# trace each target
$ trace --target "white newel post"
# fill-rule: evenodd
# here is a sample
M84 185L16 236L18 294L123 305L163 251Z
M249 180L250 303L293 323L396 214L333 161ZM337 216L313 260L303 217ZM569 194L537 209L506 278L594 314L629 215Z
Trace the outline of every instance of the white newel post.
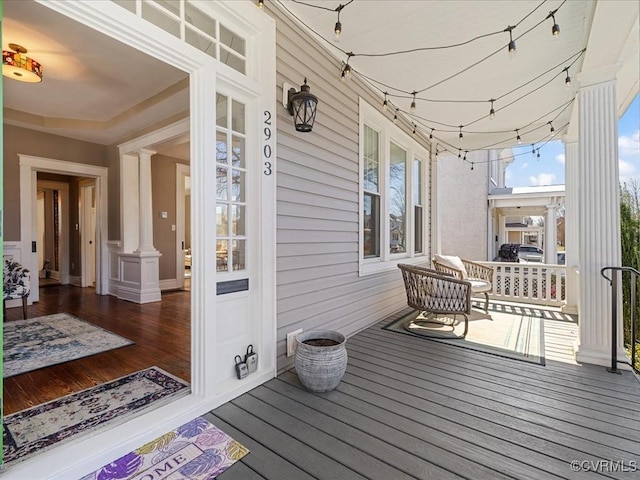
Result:
M615 68L606 72L602 71L579 78L581 85L579 96L579 150L580 166L577 170L579 187L578 200L579 219L578 228L579 250L579 335L577 357L579 362L607 365L611 363L612 334L611 329L611 292L609 284L600 274L601 268L607 266L620 266L621 260L619 192L619 175L617 133L617 110ZM619 316L618 337L615 341L618 346L618 358L625 359L622 338L622 320Z
M557 249L557 236L556 211L557 205L551 204L546 206L546 215L544 229L544 251L545 263L550 264L557 264L557 259L556 251Z
M579 259L578 255L579 247L579 236L578 219L579 215L578 200L579 181L578 177L579 159L578 139L564 139L565 149L565 254L566 276L565 292L566 303L562 310L569 314L578 314L579 282Z

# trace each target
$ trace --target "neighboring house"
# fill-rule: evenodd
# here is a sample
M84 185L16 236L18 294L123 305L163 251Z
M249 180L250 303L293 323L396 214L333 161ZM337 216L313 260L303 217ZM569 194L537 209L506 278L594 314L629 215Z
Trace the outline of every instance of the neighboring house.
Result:
M179 287L184 251L191 246L192 394L126 423L59 447L13 467L24 478L40 478L50 474L76 479L91 466L96 467L259 385L293 365L286 347L287 334L299 329L334 329L351 336L406 306L406 295L397 263L429 264L432 253L441 251L480 260L495 249L495 226L487 212L486 197L493 187L504 188L501 153L475 152L471 164L434 158L434 145L405 118L394 124L392 111L383 111L380 95L361 79L340 83L341 61L274 3L261 10L251 1L212 2L158 2L8 2L21 14L34 14L42 33L51 27L58 35L78 33L76 44L97 49L79 66L116 65L109 51L140 58L139 72L110 70L112 89L103 99L104 109L127 91L128 81L153 82L166 77L165 90L148 93L154 102L132 102L125 114L102 121L53 122L63 113L51 109L40 112L5 111L4 158L4 239L27 266L37 265L31 250L30 203L36 192L33 181L41 171L93 180L96 211L96 293L142 303L161 300L161 289ZM321 101L312 134L296 132L282 99L288 83L298 89L305 79ZM235 379L233 358L250 343L260 355L259 371L243 380ZM78 217L74 211L83 188L81 180L69 179L68 235L73 238ZM62 264L62 276L82 277L72 253ZM600 353L609 346L600 336L591 346ZM190 218L191 241L184 244L183 229ZM117 128L140 110L145 113L124 128ZM89 131L95 133L95 141L78 140ZM179 206L190 193L190 212ZM68 92L87 85L70 81ZM206 34L207 26L220 35ZM28 88L46 88L46 82Z

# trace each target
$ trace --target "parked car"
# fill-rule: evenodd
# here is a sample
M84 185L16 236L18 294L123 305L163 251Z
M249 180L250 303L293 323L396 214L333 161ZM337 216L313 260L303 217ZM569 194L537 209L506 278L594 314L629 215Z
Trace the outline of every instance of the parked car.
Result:
M564 265L566 262L565 252L557 252L557 263L560 265Z
M522 260L529 262L536 262L541 263L544 259L544 254L543 250L539 248L534 245L519 245L518 256L522 262Z
M518 252L519 244L503 244L500 248L497 256L493 261L508 262L519 262Z

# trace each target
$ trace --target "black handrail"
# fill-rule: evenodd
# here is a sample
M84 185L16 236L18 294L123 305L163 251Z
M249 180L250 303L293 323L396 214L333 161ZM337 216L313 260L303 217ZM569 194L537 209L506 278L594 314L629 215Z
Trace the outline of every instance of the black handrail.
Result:
M606 369L612 373L620 373L617 367L618 363L630 364L629 362L617 360L617 345L618 291L618 275L613 273L610 279L604 272L608 270L614 272L628 272L632 274L634 278L631 282L631 296L630 300L631 310L631 361L630 366L637 372L635 359L636 355L636 290L637 282L640 277L640 271L630 267L612 267L608 266L601 269L601 275L608 280L612 288L612 341L611 368Z

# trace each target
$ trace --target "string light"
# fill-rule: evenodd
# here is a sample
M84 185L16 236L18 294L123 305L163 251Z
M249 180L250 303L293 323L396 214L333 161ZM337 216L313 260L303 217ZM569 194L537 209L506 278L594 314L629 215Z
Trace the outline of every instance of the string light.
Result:
M458 157L459 158L461 158L461 151L459 148Z
M490 119L494 119L495 116L494 103L495 100L493 99L490 100L491 105L489 115Z
M264 6L264 0L258 0L257 2L257 6L262 9Z
M463 161L467 161L467 155L468 151L465 151L464 158L463 156Z
M385 110L385 112L388 108L388 104L387 97L388 93L386 92L384 92L383 110Z
M549 14L546 19L550 18L553 20L552 33L552 34L556 39L560 34L560 28L558 24L556 23L555 18L555 13L557 12L557 8L556 10L549 12Z
M416 135L416 125L417 124L413 123L413 135Z
M395 124L396 124L398 119L398 114L397 116L399 109L400 108L396 108L396 111L394 115L393 122Z
M515 129L516 135L516 139L518 144L521 144L522 142L521 137L519 133L519 129Z
M341 74L342 80L348 80L351 78L351 74L352 74L351 68L347 61L344 66L342 70L342 76Z
M540 157L540 150L538 147L537 152L537 159L541 158Z
M413 114L414 113L416 109L416 91L413 91L412 93L413 97L412 104L411 102L410 109Z
M512 32L513 28L516 28L513 26L509 26L503 31L508 31L509 33L510 41L508 45L508 50L510 57L514 56L516 52L516 44L514 40L513 39Z
M475 170L474 169L474 162L471 162L471 171Z
M530 145L532 146L532 155L535 155L535 151L534 144Z
M565 83L566 86L569 87L571 86L571 79L568 72L569 68L570 67L565 67L564 71L565 71L566 74Z
M429 136L429 139L433 139L433 132L436 130L433 128L431 128L431 132Z
M461 140L463 139L463 135L462 131L463 125L460 125L459 128L460 129L459 132L459 139Z
M340 42L340 37L342 30L342 25L340 21L340 14L341 10L345 7L341 3L336 9L338 15L337 17L337 21L334 28L334 32L335 36L334 37L336 42Z
M553 127L552 121L549 121L548 123L550 126L550 131L551 133L555 132L554 125Z

